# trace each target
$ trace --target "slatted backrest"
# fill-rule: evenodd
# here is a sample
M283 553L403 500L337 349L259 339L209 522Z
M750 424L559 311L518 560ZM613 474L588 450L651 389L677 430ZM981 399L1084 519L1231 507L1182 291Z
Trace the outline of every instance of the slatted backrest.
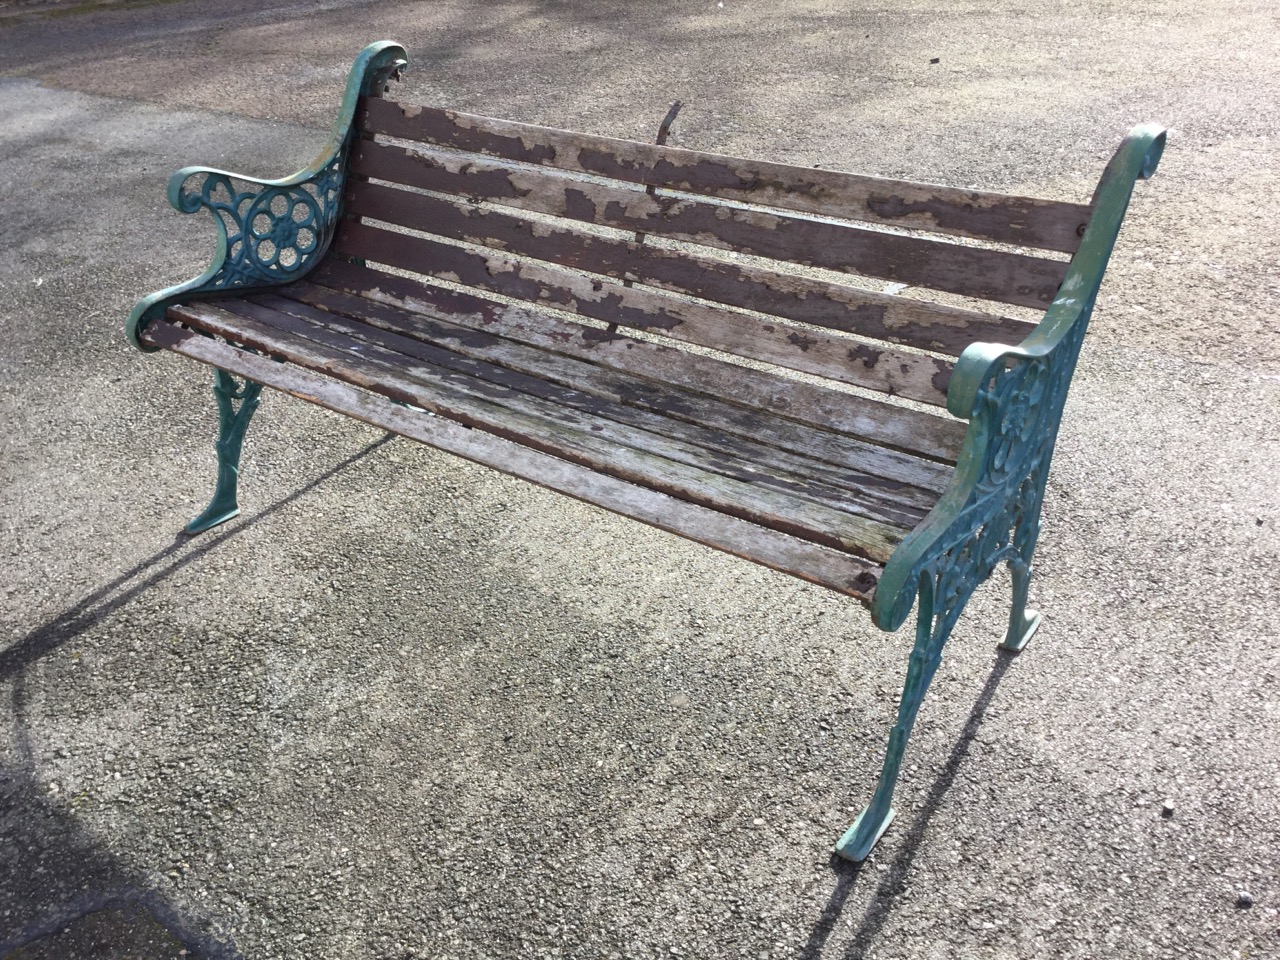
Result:
M942 406L954 356L975 340L1018 341L1032 324L964 307L881 293L832 277L844 273L1026 307L1047 307L1065 272L1066 260L1007 249L1009 244L1064 253L1074 250L1090 211L1087 206L1000 196L717 156L682 149L590 136L369 98L358 113L364 138L355 144L346 209L350 217L337 238L337 252L471 288L535 303L833 380Z

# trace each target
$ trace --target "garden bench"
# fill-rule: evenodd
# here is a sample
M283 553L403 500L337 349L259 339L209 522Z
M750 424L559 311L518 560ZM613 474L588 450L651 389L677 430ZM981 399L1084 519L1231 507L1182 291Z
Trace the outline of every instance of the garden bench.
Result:
M187 529L195 533L234 517L241 441L264 385L853 597L868 606L878 628L896 631L918 601L918 624L903 695L874 799L836 846L844 857L862 860L893 817L891 799L907 739L950 632L971 592L1004 560L1012 568L1013 602L1004 648L1021 650L1039 622L1026 603L1046 476L1068 385L1097 293L1136 179L1152 175L1164 146L1163 130L1140 125L1123 140L1089 204L1047 201L788 166L562 131L398 102L385 96L407 61L403 48L385 41L366 48L355 63L329 146L312 166L285 180L263 181L215 170L184 168L171 179L168 198L179 211L210 210L219 226L218 254L204 275L141 300L129 319L128 336L142 350L168 349L214 367L221 423L215 498Z

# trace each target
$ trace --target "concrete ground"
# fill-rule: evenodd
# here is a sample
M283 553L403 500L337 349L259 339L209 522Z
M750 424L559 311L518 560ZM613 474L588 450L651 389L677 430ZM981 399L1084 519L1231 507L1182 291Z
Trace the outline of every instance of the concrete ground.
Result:
M1270 0L1154 0L717 3L418 2L0 3L0 958L152 958L863 957L1280 957L1280 604L1277 517L1280 441L1280 239L1280 23ZM686 101L672 142L721 152L1082 200L1126 128L1147 120L1173 128L1158 176L1138 188L1073 389L1053 471L1034 591L1047 623L1022 656L997 654L1008 581L984 587L957 630L910 746L895 825L861 868L831 859L831 846L872 790L910 639L875 632L862 609L817 589L271 394L245 448L242 518L197 540L174 537L211 492L213 415L207 371L173 356L142 356L125 345L120 325L137 297L197 273L213 248L209 225L163 204L167 173L191 162L275 177L303 165L323 141L350 58L370 39L400 40L415 58L403 97L517 119L647 139L674 97Z

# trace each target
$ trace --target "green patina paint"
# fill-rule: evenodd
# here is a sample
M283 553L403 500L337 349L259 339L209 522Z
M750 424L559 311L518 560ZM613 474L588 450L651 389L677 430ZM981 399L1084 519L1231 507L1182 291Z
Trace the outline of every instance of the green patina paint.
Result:
M1013 605L1003 649L1022 650L1039 624L1039 615L1025 607L1046 481L1066 395L1100 285L1136 181L1153 175L1165 145L1165 131L1145 124L1130 132L1105 170L1094 198L1095 212L1060 289L1039 326L1017 347L978 343L967 348L957 362L948 391L948 410L970 422L951 487L922 524L902 541L886 566L872 601L872 617L879 628L892 632L905 622L918 595L919 603L916 638L896 722L874 799L838 844L837 852L851 860L863 860L893 816L891 801L905 747L927 688L941 660L942 649L971 594L1004 561L1013 572Z
M327 145L314 162L292 176L278 180L261 180L225 171L196 167L182 168L171 177L167 191L170 204L185 214L206 208L213 216L218 235L215 256L207 269L195 279L144 297L134 308L126 322L126 334L131 343L143 350L152 350L138 338L147 322L163 316L168 307L192 300L231 293L235 295L292 282L305 275L320 262L328 248L340 217L348 154L354 135L355 110L360 96L376 94L408 61L404 49L391 41L380 41L367 46L352 65L339 114Z
M167 198L179 212L192 213L204 208L212 214L218 232L216 253L208 268L192 281L151 294L137 304L126 322L126 337L141 350L154 350L138 338L147 322L163 316L169 307L195 299L227 294L240 295L298 280L320 263L332 240L339 219L349 151L359 97L380 93L392 74L398 74L408 61L404 48L387 40L367 45L351 67L340 111L325 149L307 168L281 180L261 180L219 170L195 167L181 169L170 178ZM259 401L261 385L250 381L239 382L225 371L215 370L215 395L219 406L218 478L211 504L185 527L189 534L202 532L239 515L237 495L240 456L245 432Z
M218 472L215 494L207 507L184 528L188 534L200 533L239 515L237 495L240 459L245 432L259 402L262 384L246 380L239 384L234 376L220 369L215 369L215 382L214 391L219 411L219 435L215 445L218 463Z
M1004 561L1013 575L1012 609L1003 648L1016 652L1029 642L1040 616L1026 607L1045 485L1068 389L1095 301L1136 181L1153 175L1164 147L1165 132L1150 125L1135 128L1121 145L1103 175L1094 197L1092 218L1061 285L1039 326L1017 347L975 342L960 355L946 388L948 410L969 423L952 484L924 521L894 549L871 602L874 622L885 631L898 630L918 602L916 635L896 721L874 798L836 847L848 859L863 860L893 818L892 798L908 739L948 638L971 594ZM138 339L145 325L175 304L222 295L239 295L294 281L309 273L325 256L339 218L358 98L379 91L408 59L402 47L386 41L369 45L354 64L329 144L316 161L292 177L268 182L201 167L176 172L169 183L169 201L181 212L210 211L218 228L218 250L207 271L189 282L148 296L136 306L127 323L128 338L141 349L151 349ZM195 534L237 515L236 489L244 433L258 403L261 386L217 370L215 391L220 413L218 486L212 502L186 529Z

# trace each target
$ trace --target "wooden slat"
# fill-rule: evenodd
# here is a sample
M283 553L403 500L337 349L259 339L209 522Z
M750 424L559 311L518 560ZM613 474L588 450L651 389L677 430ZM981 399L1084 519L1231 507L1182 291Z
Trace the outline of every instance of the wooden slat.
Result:
M648 247L636 252L644 260L635 271L653 285L761 313L954 356L976 341L1019 344L1036 326L1025 320L993 316L982 312L868 290L851 285L831 283L800 274L767 270L759 267ZM363 144L357 147L355 166L359 165Z
M916 526L937 499L920 490L902 489L902 499L884 495L885 490L865 492L861 481L878 479L853 476L836 477L829 468L755 444L745 444L711 430L606 399L511 367L478 360L467 351L454 352L433 342L382 329L280 297L262 296L247 300L218 301L221 309L268 324L281 331L396 366L409 357L439 369L432 373L454 382L461 376L469 389L486 398L498 387L507 408L554 421L574 429L589 429L594 436L677 462L910 530ZM539 362L523 362L536 369L564 362L564 358L510 344L528 354L540 353ZM906 502L913 492L916 504Z
M142 340L267 385L326 408L629 517L856 598L868 604L883 567L852 555L805 541L614 478L457 423L397 405L390 400L323 377L311 371L280 364L159 320L145 327Z
M799 442L787 447L772 446L766 437L745 436L721 429L716 410L706 417L675 389L653 384L569 357L427 316L416 315L376 302L310 284L275 295L254 296L250 302L322 327L347 339L360 339L462 373L514 387L523 392L676 441L681 446L668 448L676 458L726 474L747 477L840 504L850 501L867 504L868 516L889 518L893 511L901 512L900 524L912 529L939 498L938 492L815 458ZM686 419L665 412L674 406L686 406ZM641 393L649 401L641 406L633 401ZM263 315L264 322L275 323L274 316ZM226 308L241 312L233 303Z
M334 245L338 254L381 262L484 290L718 350L888 394L944 407L953 364L950 360L914 354L799 327L780 320L769 322L657 291L493 253L479 252L426 238L409 236L364 224L346 224Z
M1088 206L805 168L576 133L373 98L361 102L358 121L364 130L393 137L664 188L824 215L841 217L1071 253L1076 250L1092 209Z
M281 290L283 296L390 331L444 344L451 350L489 359L509 367L539 374L613 400L792 453L845 470L854 471L861 485L883 484L895 500L913 488L931 492L923 501L909 496L904 503L932 503L949 485L954 468L734 402L699 391L716 386L698 373L707 367L701 358L655 344L498 304L480 313L452 310L459 304L448 291L443 305L415 298L412 311L404 309L405 300L387 296L387 291L369 290L370 297L342 291L347 285L331 274L321 278L336 284L333 288L303 281ZM525 361L515 348L531 346L537 361ZM675 364L683 384L662 379Z
M547 208L546 212L629 231L636 231L785 262L875 277L970 297L1046 309L1065 275L1067 263L1003 251L868 230L839 224L804 220L721 205L649 196L642 191L624 191L583 183L578 187L530 192L521 201L522 206ZM368 182L352 181L347 188L348 212L423 231L512 250L513 235L523 231L537 239L536 245L522 244L525 255L555 260L551 247L574 240L571 230L479 208L467 201L453 201ZM654 216L640 216L647 207L653 207Z
M850 440L844 463L858 469L857 450L876 458L884 446L952 464L965 433L965 423L857 396L840 393L764 370L746 367L715 358L582 326L544 313L532 315L525 309L426 284L417 279L395 275L329 258L312 276L316 282L416 312L423 312L639 376L678 386L701 396L699 406L731 400L745 408L735 422L751 436L767 424L752 411L763 411L827 431L834 431L868 441L860 445ZM932 487L915 479L906 481ZM939 471L938 482L946 485Z
M803 276L766 270L756 266L696 256L692 253L636 244L596 245L591 254L597 273L632 279L641 274L648 285L756 312L955 356L976 341L1018 344L1035 329L1035 323L893 295L882 294L847 285L827 283Z
M429 367L371 346L356 352L309 340L282 336L276 329L209 303L196 302L170 308L169 316L257 350L489 432L629 482L637 483L789 534L885 562L905 532L895 526L668 459L625 445L626 434L610 429L609 422L580 417L561 407L521 395L515 390L492 385L482 390L471 378L463 385Z

